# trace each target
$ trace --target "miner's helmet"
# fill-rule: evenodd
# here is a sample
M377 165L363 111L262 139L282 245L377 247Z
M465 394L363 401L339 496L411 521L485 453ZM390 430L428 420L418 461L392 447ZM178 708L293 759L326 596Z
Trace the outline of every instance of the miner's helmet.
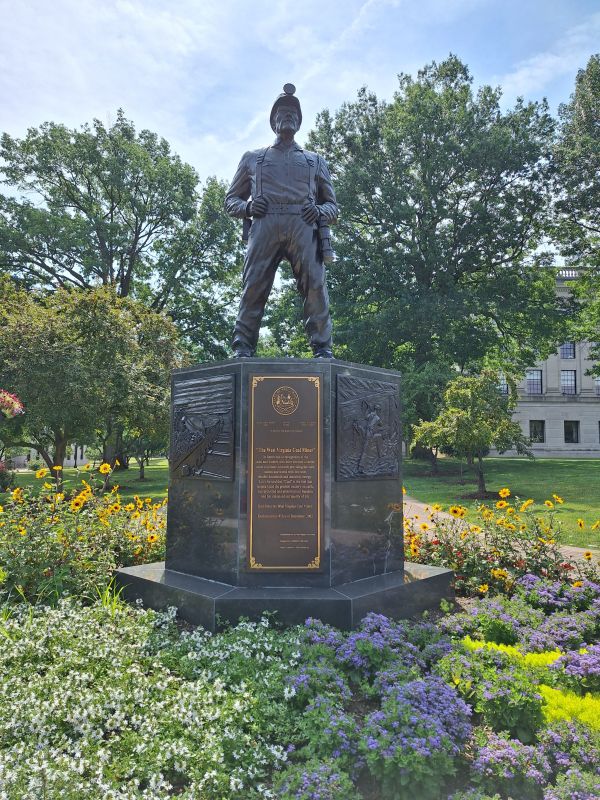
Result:
M279 105L284 104L288 104L294 106L299 116L299 123L302 124L302 114L299 100L295 95L296 87L290 83L286 83L283 87L283 91L276 99L272 107L270 115L270 124L273 131L276 132L275 123L275 112Z

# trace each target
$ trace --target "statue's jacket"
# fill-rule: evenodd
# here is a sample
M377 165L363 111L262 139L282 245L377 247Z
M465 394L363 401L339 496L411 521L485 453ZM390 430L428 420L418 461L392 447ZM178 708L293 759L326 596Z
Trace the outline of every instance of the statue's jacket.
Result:
M304 149L294 142L290 148L278 142L269 147L246 152L240 162L226 197L225 206L227 212L230 216L243 219L248 217L248 199L263 196L268 202L271 209L282 206L301 207L309 198L317 204L320 214L321 224L331 224L336 221L338 213L335 195L330 175L325 160L316 153Z

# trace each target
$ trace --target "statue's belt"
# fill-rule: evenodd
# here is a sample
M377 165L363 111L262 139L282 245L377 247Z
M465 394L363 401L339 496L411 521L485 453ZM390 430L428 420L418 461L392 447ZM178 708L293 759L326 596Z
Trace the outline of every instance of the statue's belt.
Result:
M276 203L269 202L266 214L300 214L303 208L303 204L298 204Z

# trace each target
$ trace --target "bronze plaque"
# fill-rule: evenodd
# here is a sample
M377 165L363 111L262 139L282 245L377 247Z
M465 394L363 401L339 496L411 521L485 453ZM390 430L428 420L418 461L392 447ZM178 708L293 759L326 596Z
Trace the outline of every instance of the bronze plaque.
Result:
M250 569L260 571L318 571L321 562L322 496L321 454L322 422L321 378L317 376L270 376L255 375L250 377L249 468L249 539L248 556Z

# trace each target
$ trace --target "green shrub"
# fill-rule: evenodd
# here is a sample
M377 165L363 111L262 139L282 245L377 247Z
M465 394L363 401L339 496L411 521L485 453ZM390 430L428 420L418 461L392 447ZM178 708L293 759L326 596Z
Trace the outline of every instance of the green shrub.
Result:
M96 588L107 586L116 567L159 560L164 557L165 519L161 503L153 504L151 499L135 498L134 502L123 505L117 491L100 495L87 480L83 479L76 491L57 491L54 483L45 482L38 495L19 488L12 490L0 510L0 601L12 598L53 604L65 594L95 597ZM37 472L41 481L48 471L43 468Z

